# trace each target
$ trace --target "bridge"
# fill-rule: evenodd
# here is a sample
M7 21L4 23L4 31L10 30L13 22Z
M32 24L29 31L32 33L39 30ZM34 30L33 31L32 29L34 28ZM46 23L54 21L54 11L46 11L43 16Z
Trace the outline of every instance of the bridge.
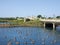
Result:
M51 24L54 31L56 27L56 26L60 25L60 19L38 19L44 24L44 28L45 28L47 24L50 28Z

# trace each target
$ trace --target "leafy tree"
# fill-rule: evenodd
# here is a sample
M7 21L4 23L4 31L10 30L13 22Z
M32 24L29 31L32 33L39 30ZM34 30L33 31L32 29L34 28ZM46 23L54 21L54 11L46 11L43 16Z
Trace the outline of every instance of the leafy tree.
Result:
M52 19L52 17L48 17L48 19Z
M31 20L27 18L26 21L30 21Z
M19 17L16 17L17 20Z
M42 16L43 15L38 15L37 18L41 18Z
M58 18L60 18L60 16L55 17Z

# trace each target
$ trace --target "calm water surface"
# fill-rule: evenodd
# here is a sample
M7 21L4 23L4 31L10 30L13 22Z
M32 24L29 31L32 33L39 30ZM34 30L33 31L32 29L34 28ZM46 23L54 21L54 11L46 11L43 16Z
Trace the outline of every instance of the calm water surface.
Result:
M56 31L46 29L38 27L15 27L13 28L0 28L0 45L60 45L60 28L57 28Z

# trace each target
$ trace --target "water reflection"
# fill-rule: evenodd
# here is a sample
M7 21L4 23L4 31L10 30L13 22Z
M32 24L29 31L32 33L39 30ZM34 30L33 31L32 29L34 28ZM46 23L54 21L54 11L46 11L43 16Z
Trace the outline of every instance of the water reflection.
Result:
M46 29L47 28L34 27L15 27L13 28L0 28L0 45L59 45L60 43L60 32Z
M56 31L54 28L53 30L49 30L47 31L51 31L48 35L47 37L52 38L50 42L52 45L59 45L60 39L59 34L60 36L60 33L57 28ZM47 28L44 28L44 30L47 30Z

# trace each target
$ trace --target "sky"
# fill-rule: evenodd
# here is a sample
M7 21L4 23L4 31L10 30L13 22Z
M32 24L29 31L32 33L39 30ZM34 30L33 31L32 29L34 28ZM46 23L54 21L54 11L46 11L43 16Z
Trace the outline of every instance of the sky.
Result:
M0 0L0 17L20 17L33 16L41 15L47 17L60 16L60 0Z

